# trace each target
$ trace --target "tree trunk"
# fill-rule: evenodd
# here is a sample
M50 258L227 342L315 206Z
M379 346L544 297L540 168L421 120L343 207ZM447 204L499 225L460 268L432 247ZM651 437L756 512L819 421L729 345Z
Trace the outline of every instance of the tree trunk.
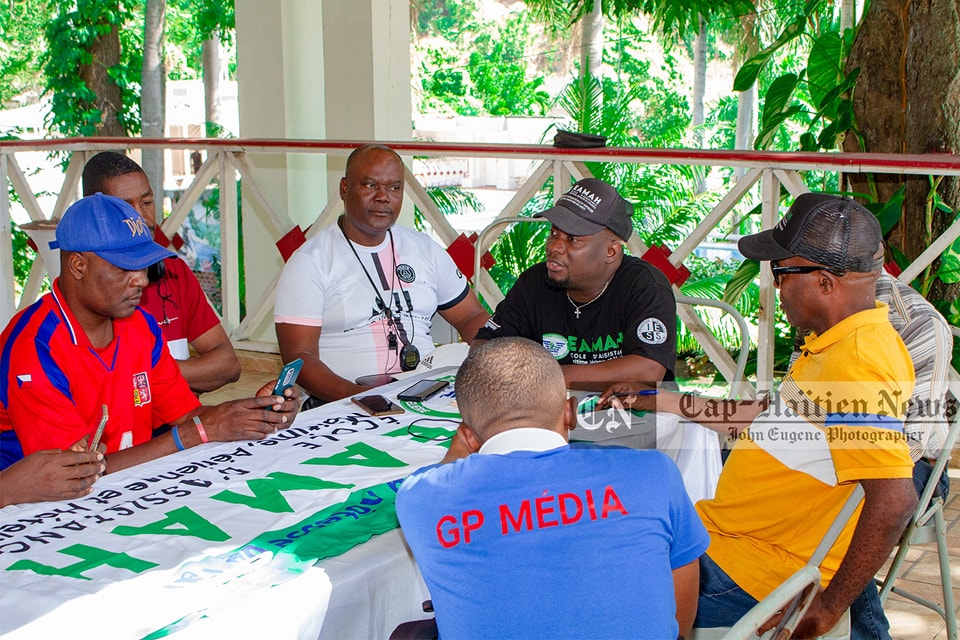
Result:
M202 41L202 63L205 103L206 135L211 136L211 130L220 128L209 125L220 125L220 49L219 38L214 32L209 39Z
M854 26L856 18L856 4L855 0L840 0L840 28L841 34L847 29L852 29Z
M861 68L854 96L854 113L863 138L863 149L872 153L960 153L960 8L955 0L872 0L855 39L847 64L848 69ZM928 177L881 175L873 183L862 176L848 176L853 191L870 193L884 202L903 184L906 188L903 216L887 240L913 260L952 222L952 217L936 211L928 211L930 184ZM960 179L944 178L936 191L947 205L956 210L960 205ZM956 298L958 288L937 283L929 296L934 299ZM847 151L861 150L855 136L848 135L844 146Z
M707 63L706 54L706 23L702 15L698 17L698 32L694 44L692 110L693 143L695 148L702 148L703 126L705 119L704 109L705 81ZM695 191L699 194L704 192L705 186L703 180L698 179Z
M120 62L120 48L118 27L114 25L109 32L99 35L90 47L91 63L80 66L79 76L96 97L95 107L102 112L100 124L97 128L96 135L103 136L126 136L127 134L117 115L122 105L121 89L108 75L107 70Z
M144 46L141 79L141 125L143 137L152 138L165 137L165 67L163 57L164 16L166 7L166 0L147 0L145 5L144 28ZM142 152L142 165L158 199L163 199L163 148L145 148Z
M588 74L599 78L602 62L604 30L604 19L602 11L602 4L601 0L595 0L592 11L581 18L581 74Z
M735 142L735 149L752 149L754 137L754 113L757 95L757 87L755 83L748 91L741 92L738 96L738 103ZM741 16L740 21L743 35L733 60L735 70L739 69L745 61L756 55L759 51L759 43L756 33L757 12L750 12ZM735 178L740 179L746 174L746 169L738 166L735 170Z

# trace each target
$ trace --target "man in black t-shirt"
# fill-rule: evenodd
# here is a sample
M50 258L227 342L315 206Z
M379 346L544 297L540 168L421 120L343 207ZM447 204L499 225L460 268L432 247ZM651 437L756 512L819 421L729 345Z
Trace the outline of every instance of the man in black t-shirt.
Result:
M670 283L658 269L636 257L624 256L624 245L633 231L628 205L613 186L592 177L579 181L554 206L539 215L552 222L545 249L545 260L524 272L476 337L480 340L509 336L521 336L541 343L561 364L568 388L599 389L608 381L633 380L653 383L673 380L676 356L676 306Z

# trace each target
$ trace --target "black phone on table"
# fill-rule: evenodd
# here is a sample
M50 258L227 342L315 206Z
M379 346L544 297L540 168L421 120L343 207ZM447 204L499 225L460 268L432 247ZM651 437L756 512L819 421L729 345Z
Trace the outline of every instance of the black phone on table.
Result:
M351 400L371 415L376 416L394 415L404 413L404 409L398 405L381 395L368 395L364 396L351 398Z
M410 387L404 390L397 395L400 400L411 401L423 401L439 392L449 386L449 381L428 379L419 381Z

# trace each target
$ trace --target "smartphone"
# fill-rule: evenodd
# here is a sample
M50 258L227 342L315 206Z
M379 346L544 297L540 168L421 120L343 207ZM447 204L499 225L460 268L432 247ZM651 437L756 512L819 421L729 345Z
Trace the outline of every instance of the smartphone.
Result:
M398 394L399 400L412 401L423 401L449 386L449 382L444 380L425 379L418 382Z
M285 390L293 386L297 379L303 364L303 360L299 358L284 365L281 371L276 384L271 394L283 397Z
M368 395L364 396L351 398L353 402L362 408L368 413L374 416L381 416L399 414L404 413L403 408L395 404L382 395Z

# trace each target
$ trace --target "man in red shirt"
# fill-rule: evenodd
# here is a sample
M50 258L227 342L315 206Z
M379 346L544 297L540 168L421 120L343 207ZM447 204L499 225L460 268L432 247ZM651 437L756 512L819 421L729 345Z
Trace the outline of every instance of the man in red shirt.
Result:
M149 312L159 323L168 346L190 388L197 394L212 391L237 380L241 372L239 359L219 318L207 299L197 278L184 261L176 255L152 265L148 272L149 283L143 290L140 306ZM83 195L88 196L99 192L120 198L132 206L146 222L152 234L157 224L154 192L146 175L135 161L120 153L105 151L95 155L85 165L82 176ZM190 346L198 354L191 357Z
M68 209L56 230L56 243L61 250L61 274L50 293L16 315L0 336L0 431L14 430L25 455L49 449L67 449L86 436L92 436L104 415L108 420L102 437L107 471L114 471L209 441L261 439L292 422L299 405L296 399L270 396L270 384L260 389L255 397L203 407L193 394L167 348L156 320L138 305L147 282L147 266L174 255L153 241L147 224L130 205L118 198L97 194L78 201ZM163 424L173 424L172 430L153 439L153 429Z

